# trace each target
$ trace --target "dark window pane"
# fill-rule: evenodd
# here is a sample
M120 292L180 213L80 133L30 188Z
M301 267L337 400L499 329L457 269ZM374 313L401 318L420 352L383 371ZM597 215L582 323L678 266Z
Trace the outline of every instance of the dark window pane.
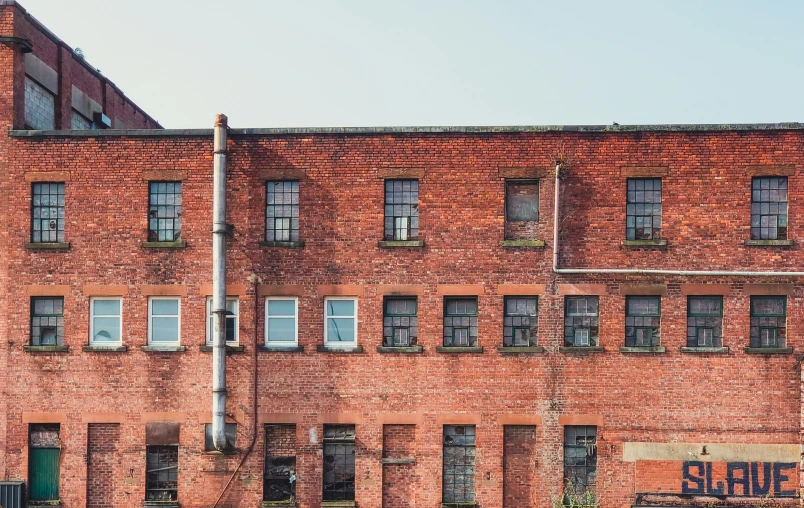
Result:
M641 178L639 179L628 179L626 197L626 240L632 240L661 239L661 178Z
M598 346L599 335L598 296L568 296L565 300L565 315L564 342L565 346Z
M158 241L165 242L177 241L181 239L181 223L182 209L181 182L150 182L149 187L149 229L148 240L154 242Z
M58 345L63 345L64 332L63 309L63 297L36 297L31 299L31 324L30 329L31 345L37 346Z
M539 217L539 188L538 181L508 181L506 185L506 220L510 222L538 221Z
M265 241L271 241L294 242L299 241L299 181L268 181L266 185L266 224Z
M294 501L296 492L296 425L265 425L265 451L263 501Z
M504 313L503 346L509 347L516 346L522 346L524 347L537 345L537 332L538 328L537 297L506 297L504 301Z
M660 298L657 296L628 296L626 299L626 346L631 347L647 347L658 346L660 343Z
M446 425L443 431L443 468L442 501L446 503L470 503L475 501L475 427L470 425Z
M385 240L397 240L402 241L418 238L418 180L385 180L385 205L384 236Z
M385 306L383 322L383 345L386 347L398 347L413 346L417 344L418 328L416 298L392 298L390 297L385 299Z
M65 183L34 183L32 189L31 230L31 242L36 243L53 243L65 241L64 231L65 227L64 195Z
M722 347L722 296L688 296L687 337L687 347Z
M758 348L763 347L786 347L786 296L751 296L750 332L750 346Z
M147 446L146 469L146 501L177 501L178 474L178 446Z
M353 501L355 497L355 427L351 425L324 425L324 433L323 501L338 501L342 500Z
M787 177L757 177L752 179L752 192L751 239L783 240L787 238L788 211L787 206L788 199L787 192Z
M445 299L444 312L443 342L444 346L477 346L477 301L476 297L469 298L461 297L449 297Z

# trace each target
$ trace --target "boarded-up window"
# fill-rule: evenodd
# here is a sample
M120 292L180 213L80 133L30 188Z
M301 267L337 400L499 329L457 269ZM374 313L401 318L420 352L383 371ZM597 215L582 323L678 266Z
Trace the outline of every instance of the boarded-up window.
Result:
M32 424L29 430L29 496L31 501L50 501L59 499L59 482L60 472L59 468L60 450L60 424Z
M539 189L538 180L506 181L506 221L512 222L539 221Z
M295 500L296 478L296 425L265 425L265 455L263 501L286 501L291 502Z
M344 500L351 501L355 500L355 425L324 425L323 501L339 501Z

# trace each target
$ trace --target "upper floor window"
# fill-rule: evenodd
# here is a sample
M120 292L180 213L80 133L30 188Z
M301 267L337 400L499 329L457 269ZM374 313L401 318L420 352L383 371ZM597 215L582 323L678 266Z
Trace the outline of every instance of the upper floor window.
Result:
M352 347L357 345L357 299L353 297L327 297L325 300L325 333L324 340L325 346L334 347Z
M64 297L35 297L31 299L31 345L36 346L48 346L63 345L64 333Z
M401 241L417 239L419 230L418 197L418 180L385 180L385 220L384 239L389 240L396 240Z
M787 211L788 197L788 182L787 177L754 177L752 183L751 240L787 240L788 215Z
M122 343L122 298L106 298L90 298L90 345L118 345Z
M750 303L751 307L750 318L750 346L756 348L766 347L770 348L785 347L786 339L786 296L752 296Z
M26 75L25 80L25 96L24 113L26 128L38 130L51 130L55 129L55 95L46 88L38 83L30 77Z
M266 186L266 225L265 240L269 242L299 242L299 181L267 181Z
M150 182L149 187L149 232L148 241L153 242L168 242L179 241L181 237L182 193L182 182Z
M662 178L628 178L627 183L627 201L626 240L656 240L661 239L661 230L662 226L661 213Z
M507 222L535 222L539 220L539 184L538 180L506 180L505 189L505 209L506 213L505 217Z
M266 346L295 346L298 341L298 299L294 297L268 297L265 303L265 338Z
M478 303L476 297L446 297L444 304L443 345L447 347L453 346L460 347L472 347L477 346L478 332Z
M537 297L510 296L505 298L504 303L504 323L503 346L507 347L518 346L528 347L537 345L538 302Z
M225 334L226 342L230 344L237 344L239 336L239 299L235 297L226 297L226 312L225 319L226 323L225 330ZM206 334L206 341L208 345L212 345L214 341L213 332L212 297L208 297L206 303L206 315L207 319Z
M626 333L625 342L627 347L648 347L659 346L660 342L660 297L656 296L626 296Z
M579 347L597 346L599 339L599 300L598 296L567 296L565 302L564 346Z
M34 183L32 187L32 218L31 239L32 243L56 243L65 241L65 183Z
M383 330L383 346L388 347L404 347L417 345L418 330L417 307L417 299L414 297L386 297L384 303Z
M688 296L687 326L687 347L722 347L722 315L723 301L722 296Z
M149 304L149 315L148 340L149 344L160 346L174 346L179 344L180 340L180 299L177 297L151 297L148 302Z

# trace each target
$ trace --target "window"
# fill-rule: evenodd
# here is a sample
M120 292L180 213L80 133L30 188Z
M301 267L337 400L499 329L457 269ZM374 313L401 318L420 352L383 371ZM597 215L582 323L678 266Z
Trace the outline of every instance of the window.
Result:
M400 347L413 346L417 345L418 330L417 309L417 298L409 298L387 297L384 302L383 333L383 346L388 347Z
M63 297L33 297L31 301L31 345L36 346L42 346L63 345L64 333L64 320L63 315L64 301Z
M147 459L146 468L146 501L177 501L178 471L178 446L146 446Z
M65 183L34 183L32 187L32 218L31 239L32 243L52 243L65 241Z
M565 319L564 340L565 346L577 347L598 346L599 324L599 300L597 296L567 296L565 302Z
M626 296L626 328L625 344L629 347L651 347L660 345L660 297L656 296Z
M473 346L477 346L478 330L478 323L477 310L478 306L476 297L467 298L463 297L449 297L445 299L445 304L443 334L443 343L445 347L456 346L460 347Z
M59 501L60 466L60 424L31 424L29 428L29 501Z
M297 324L298 302L297 298L277 297L266 298L265 307L265 336L266 346L295 346L298 341L298 329Z
M236 450L237 424L235 423L224 423L224 433L226 440L226 450ZM211 424L205 424L205 437L204 448L205 452L217 451L214 446L212 429L213 425Z
M181 240L182 192L181 182L150 182L149 187L149 234L148 241L153 242L172 242Z
M284 501L291 502L295 500L296 482L296 426L292 424L283 424L279 425L265 425L265 443L263 501Z
M93 129L92 122L76 110L72 110L71 123L71 129L76 130L88 130Z
M323 448L324 461L323 468L323 501L339 501L344 500L353 501L355 497L355 425L324 425Z
M787 240L788 213L787 207L788 199L788 182L787 177L757 177L752 179L752 203L751 226L751 239L764 240Z
M122 318L122 300L119 298L90 298L90 345L117 345L122 344L121 322Z
M149 323L148 338L149 344L158 345L165 345L169 346L178 345L180 341L180 313L179 315L180 303L179 298L173 297L151 297L149 300Z
M565 437L564 442L564 465L565 493L564 500L565 504L569 504L570 499L577 502L572 506L581 506L577 501L594 501L596 486L597 444L596 434L597 428L593 426L566 426L564 430Z
M504 321L503 346L508 347L525 347L537 345L538 303L537 297L517 297L505 297L504 302Z
M535 222L539 220L539 184L538 180L506 180L506 193L505 197L506 213L505 217L507 222Z
M266 185L266 227L265 240L271 242L299 242L299 181L268 181Z
M750 346L756 348L770 348L785 347L786 341L786 296L752 296L750 303L751 308L750 319Z
M225 315L226 325L225 332L226 342L230 344L237 344L239 339L239 302L238 298L227 298L226 299L226 317ZM213 331L212 298L208 297L206 303L206 314L207 318L206 333L206 341L208 345L213 345Z
M688 296L687 328L687 347L722 347L722 296Z
M357 299L350 297L327 297L325 300L325 334L324 341L326 346L335 347L342 346L340 347L356 346L357 342Z
M471 425L446 425L443 430L443 468L442 503L473 503L475 499L475 426Z
M418 199L418 180L385 180L385 229L384 236L385 240L394 240L401 241L417 239L419 230Z
M627 203L626 240L656 240L661 239L661 192L662 182L661 178L636 178L627 180Z
M55 129L55 95L27 75L25 78L25 94L24 115L26 128L40 130L51 130Z

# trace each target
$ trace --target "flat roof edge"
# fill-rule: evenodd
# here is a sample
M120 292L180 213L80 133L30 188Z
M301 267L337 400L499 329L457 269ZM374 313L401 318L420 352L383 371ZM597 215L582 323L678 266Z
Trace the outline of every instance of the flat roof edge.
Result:
M9 130L9 137L16 138L32 138L55 137L82 138L114 137L205 137L213 135L213 129L98 129L96 130Z

